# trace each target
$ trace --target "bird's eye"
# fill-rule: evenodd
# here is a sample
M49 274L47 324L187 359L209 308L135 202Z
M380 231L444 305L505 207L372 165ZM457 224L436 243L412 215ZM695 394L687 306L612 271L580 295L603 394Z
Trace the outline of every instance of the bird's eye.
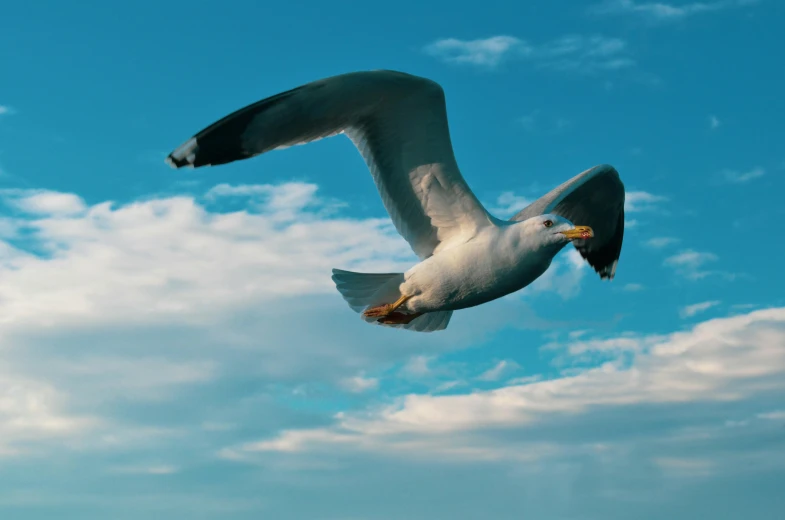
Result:
M547 220L543 223L546 228L552 227L553 223L551 220Z

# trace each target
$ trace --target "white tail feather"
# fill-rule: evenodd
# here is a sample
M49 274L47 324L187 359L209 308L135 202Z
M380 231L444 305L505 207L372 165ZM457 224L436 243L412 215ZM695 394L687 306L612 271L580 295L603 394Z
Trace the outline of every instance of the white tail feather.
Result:
M401 296L400 286L404 281L404 273L362 273L333 269L333 279L339 292L354 311L360 313L369 307L394 302ZM440 311L431 313L426 313L407 324L381 324L386 326L397 327L420 332L429 332L446 329L453 311ZM374 318L363 318L370 323L379 324Z

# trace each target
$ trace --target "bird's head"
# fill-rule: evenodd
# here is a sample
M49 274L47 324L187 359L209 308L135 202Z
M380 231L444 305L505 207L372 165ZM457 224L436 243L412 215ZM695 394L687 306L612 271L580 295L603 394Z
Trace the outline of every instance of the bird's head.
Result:
M593 231L590 227L581 225L577 226L567 219L558 215L550 214L545 214L522 221L524 234L528 238L534 238L543 245L563 246L570 241L577 239L591 239L594 235Z

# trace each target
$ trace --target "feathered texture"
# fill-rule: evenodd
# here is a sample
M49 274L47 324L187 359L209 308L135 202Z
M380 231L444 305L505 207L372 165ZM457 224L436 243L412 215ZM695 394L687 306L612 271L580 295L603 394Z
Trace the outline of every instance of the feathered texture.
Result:
M395 71L371 71L350 73L319 80L267 98L234 112L199 132L169 155L166 161L174 167L216 165L249 158L270 151L345 133L354 143L364 158L395 227L421 259L431 256L440 244L464 240L473 235L479 227L489 225L489 215L463 179L454 156L448 126L444 92L438 84L426 79Z
M175 168L225 164L279 149L345 133L355 144L366 163L394 226L422 261L407 272L406 280L402 273L364 274L334 269L333 278L340 293L356 312L398 300L402 291L410 297L404 307L410 312L425 313L408 323L387 325L428 332L447 328L453 310L479 305L526 286L546 270L557 248L538 247L520 239L521 229L491 217L462 177L451 145L444 91L431 80L396 71L369 71L350 73L319 80L258 101L223 118L195 135L168 155L167 162ZM564 226L584 225L593 227L594 239L573 241L574 246L603 278L613 278L621 249L624 227L624 187L613 167L602 165L589 170L564 183L516 215L512 220L524 220L545 214L569 220ZM554 240L553 233L539 237L546 242Z
M354 311L360 313L369 307L395 301L401 296L399 286L404 280L403 273L359 273L337 269L333 269L332 278L338 290L349 305ZM449 323L453 311L438 311L424 314L407 324L382 324L371 318L363 318L368 322L390 327L396 327L419 332L431 332L445 329Z
M574 240L572 244L603 279L610 279L614 277L621 251L624 231L624 214L625 188L616 170L610 165L600 165L585 171L562 184L528 206L509 220L522 221L535 216L548 213L563 216L575 224L591 226L594 232L594 237L588 240Z

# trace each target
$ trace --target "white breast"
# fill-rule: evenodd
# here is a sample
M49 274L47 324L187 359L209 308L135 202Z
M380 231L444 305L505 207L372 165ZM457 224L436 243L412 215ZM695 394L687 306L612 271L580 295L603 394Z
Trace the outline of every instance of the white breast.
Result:
M439 310L455 310L479 305L521 289L539 277L549 266L553 257L560 248L541 248L512 226L499 227L493 226L488 228L469 242L437 254L416 265L405 274L406 282L400 287L403 294L414 295L405 306L412 312L431 312Z

